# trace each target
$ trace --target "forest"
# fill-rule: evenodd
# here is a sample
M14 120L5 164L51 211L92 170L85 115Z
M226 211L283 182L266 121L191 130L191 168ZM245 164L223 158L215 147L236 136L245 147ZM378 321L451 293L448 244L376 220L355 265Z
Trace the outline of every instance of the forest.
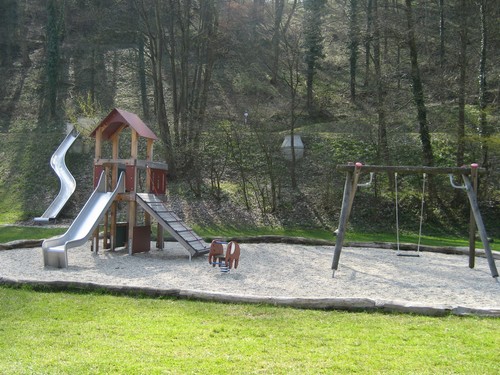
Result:
M499 190L500 6L493 0L65 0L27 1L4 0L0 1L0 120L2 165L0 171L0 222L19 221L35 216L58 191L57 179L51 176L48 160L70 123L83 134L83 149L68 156L68 163L82 189L72 200L65 215L72 217L91 189L92 141L85 137L114 106L136 113L160 136L155 158L169 164L170 198L189 199L183 214L200 225L212 225L228 219L242 225L336 228L345 176L335 166L357 161L375 165L457 166L479 163L486 171L480 182L481 205L487 222L498 234ZM450 187L446 178L430 181L426 210L426 226L460 232L466 230L468 210L466 199ZM369 230L392 227L394 176L380 174L372 188L361 191L351 224ZM402 222L415 226L421 179L417 175L401 181ZM295 141L297 134L304 143L304 156L294 151L285 159L281 146L286 135ZM187 207L200 207L192 213Z

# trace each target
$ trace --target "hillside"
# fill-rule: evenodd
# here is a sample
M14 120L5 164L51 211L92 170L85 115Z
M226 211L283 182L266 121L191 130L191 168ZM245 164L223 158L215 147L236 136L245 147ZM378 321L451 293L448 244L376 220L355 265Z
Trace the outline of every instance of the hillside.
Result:
M304 10L285 8L285 13L292 18L289 34L280 36L290 44L281 44L280 79L273 83L271 63L273 59L272 17L265 13L258 22L250 16L253 2L243 1L219 10L212 65L207 63L210 50L192 38L191 46L196 45L187 64L189 71L185 79L194 81L197 72L210 72L200 83L207 82L206 90L191 98L191 113L175 112L176 87L173 70L168 69L168 54L163 62L163 90L167 119L160 121L153 50L138 40L138 35L148 35L145 28L148 18L134 17L134 10L118 2L89 2L88 6L50 1L47 6L32 0L24 7L13 2L3 5L16 14L0 30L6 42L0 46L1 51L11 51L0 66L0 78L5 83L0 89L0 145L2 160L0 175L0 223L26 221L42 213L57 193L59 181L49 166L50 157L64 137L68 122L82 130L82 150L71 149L66 161L77 181L77 190L62 213L62 220L72 220L84 204L92 189L93 142L84 135L115 106L136 113L163 139L156 146L158 161L171 157L166 150L164 125L168 120L171 134L176 134L176 117L180 128L200 135L175 145L175 173L170 178L169 201L189 221L198 225L273 226L334 229L341 205L344 176L335 170L335 165L356 161L381 165L380 136L380 104L376 97L374 63L361 62L367 47L359 45L356 101L352 99L350 88L350 17L342 2L328 2L321 25L323 53L314 76L314 111L308 110L306 98L306 69L301 49L290 49L292 35L300 35ZM384 36L382 69L386 134L391 163L397 165L422 165L421 137L412 91L410 57L400 33L404 27L403 19L396 18L395 28L383 30ZM496 64L500 33L494 11L489 17L488 102L487 120L491 134L488 143L481 141L478 120L476 69L478 60L474 48L481 38L476 29L470 26L468 61L464 163L484 160L484 144L488 145L489 176L481 183L481 204L492 232L498 231L499 193L498 141L500 75ZM445 70L436 65L437 32L426 23L417 36L428 123L432 138L435 165L455 165L458 92L457 41L451 37L446 40L447 57ZM373 188L360 191L353 212L352 225L368 231L389 230L394 226L393 212L394 202L387 176L378 176ZM435 196L430 196L426 214L428 228L464 232L467 220L466 203L450 189L446 176L436 182ZM412 231L418 217L420 180L416 177L403 181L402 222ZM281 156L280 148L283 138L292 131L302 136L306 155L294 167ZM415 11L436 21L438 10L416 3ZM51 81L51 41L57 44L55 87ZM450 28L459 12L450 4ZM197 66L196 53L208 56ZM385 9L389 17L401 17L398 12ZM90 125L79 122L80 117L91 117ZM50 23L53 15L64 25ZM294 77L298 77L295 91L291 90ZM291 71L287 62L298 63ZM288 80L287 72L297 74Z

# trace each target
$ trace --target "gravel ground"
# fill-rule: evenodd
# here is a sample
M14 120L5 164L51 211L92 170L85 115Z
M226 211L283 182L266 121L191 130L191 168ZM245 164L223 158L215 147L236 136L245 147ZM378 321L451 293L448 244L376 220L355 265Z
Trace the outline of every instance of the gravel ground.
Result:
M70 282L122 288L145 288L149 290L166 291L177 290L179 294L204 299L235 300L327 308L342 308L370 306L383 309L430 314L434 311L441 312L500 316L500 283L490 275L487 259L477 257L475 269L469 269L467 256L442 254L425 252L419 257L398 257L393 250L366 248L343 248L339 268L332 279L331 265L333 252L332 246L310 246L275 244L241 244L241 257L239 267L226 274L208 264L207 256L193 258L190 262L187 252L176 242L167 242L163 251L154 249L154 242L151 252L129 256L126 248L115 251L102 251L97 255L90 252L90 241L87 245L68 250L69 267L65 269L44 268L41 248L6 250L0 252L0 282L26 282L33 283Z

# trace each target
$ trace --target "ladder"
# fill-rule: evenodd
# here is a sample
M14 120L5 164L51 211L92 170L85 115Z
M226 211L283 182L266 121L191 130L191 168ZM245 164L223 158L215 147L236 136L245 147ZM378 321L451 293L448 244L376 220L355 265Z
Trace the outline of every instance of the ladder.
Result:
M210 251L210 246L188 226L171 210L164 203L159 197L153 194L141 193L137 193L137 203L161 225L165 229L190 253L190 257L206 254Z

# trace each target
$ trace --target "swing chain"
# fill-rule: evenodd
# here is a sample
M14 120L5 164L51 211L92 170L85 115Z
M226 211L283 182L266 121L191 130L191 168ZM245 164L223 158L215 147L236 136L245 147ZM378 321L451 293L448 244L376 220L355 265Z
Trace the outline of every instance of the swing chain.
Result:
M421 240L422 234L423 218L425 203L426 174L427 173L423 173L422 192L419 229L418 241L417 248L417 257L420 251ZM395 203L396 225L396 229L397 251L398 255L401 255L400 250L399 225L398 194L398 185L397 181L398 179L398 175L395 171Z
M449 174L449 176L450 182L453 188L460 189L467 189L467 186L465 185L459 185L455 184L454 179L454 178L453 174Z
M368 187L372 184L374 173L375 172L370 172L370 178L368 182L360 184L358 182L357 187Z

